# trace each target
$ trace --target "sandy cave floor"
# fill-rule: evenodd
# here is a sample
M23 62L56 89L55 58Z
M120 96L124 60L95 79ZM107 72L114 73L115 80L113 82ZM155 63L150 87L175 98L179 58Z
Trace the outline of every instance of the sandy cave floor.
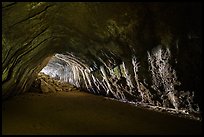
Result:
M25 134L30 135L47 134L51 135L76 134L201 134L201 122L182 118L166 114L143 109L117 101L112 100L99 96L77 91L70 92L62 92L45 94L35 93L26 93L15 97L2 103L2 135L13 134Z

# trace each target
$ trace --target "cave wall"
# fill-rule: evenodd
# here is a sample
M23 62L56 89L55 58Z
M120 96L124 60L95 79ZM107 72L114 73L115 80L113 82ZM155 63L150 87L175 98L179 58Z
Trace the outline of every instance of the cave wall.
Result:
M113 67L124 62L130 74L134 74L132 63L132 56L135 55L139 61L141 66L140 73L138 74L140 79L146 79L147 83L151 84L151 77L149 70L147 59L147 51L151 51L159 45L164 48L169 48L172 54L171 63L175 70L177 71L178 77L182 84L182 88L195 91L198 100L201 92L201 55L202 51L201 28L201 12L202 8L200 3L108 3L92 2L94 3L70 2L61 3L55 2L3 2L2 7L2 90L3 98L27 91L40 70L46 65L51 56L57 53L71 53L80 58L88 66L96 65L95 69L100 71L100 66L110 65L108 67ZM109 62L112 57L115 63ZM133 83L135 87L137 83Z

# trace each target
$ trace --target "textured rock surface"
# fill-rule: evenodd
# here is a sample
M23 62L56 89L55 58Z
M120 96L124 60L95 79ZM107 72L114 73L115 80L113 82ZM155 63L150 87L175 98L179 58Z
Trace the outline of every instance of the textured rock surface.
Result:
M39 73L37 78L33 83L31 88L30 91L32 91L37 92L35 91L39 90L39 92L44 93L57 92L64 91L66 92L71 91L77 89L72 85L71 85L68 83L62 82L62 81L51 78L50 76L43 73Z
M198 100L201 92L201 55L202 51L201 40L201 3L98 3L75 3L23 2L19 3L13 2L6 2L2 4L2 86L3 90L2 94L4 98L27 91L41 69L46 65L50 58L56 53L71 53L80 59L87 66L96 66L95 69L100 71L100 67L105 65L105 70L122 64L122 61L124 61L129 74L134 74L134 69L132 65L132 55L136 55L141 67L140 71L138 75L139 79L146 79L148 84L152 84L151 83L147 59L147 52L160 45L164 48L169 48L172 54L171 63L178 75L178 79L182 82L182 89L188 90L196 92L195 96ZM134 77L129 77L134 87L140 85L134 79Z

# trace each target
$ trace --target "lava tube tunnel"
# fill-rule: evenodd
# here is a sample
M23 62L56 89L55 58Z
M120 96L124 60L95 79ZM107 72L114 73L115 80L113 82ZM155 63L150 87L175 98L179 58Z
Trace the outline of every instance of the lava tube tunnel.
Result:
M201 124L202 120L202 86L201 82L202 58L202 13L202 3L172 3L114 2L107 3L103 2L2 2L2 135L10 135L71 135L91 135L149 134L202 134Z

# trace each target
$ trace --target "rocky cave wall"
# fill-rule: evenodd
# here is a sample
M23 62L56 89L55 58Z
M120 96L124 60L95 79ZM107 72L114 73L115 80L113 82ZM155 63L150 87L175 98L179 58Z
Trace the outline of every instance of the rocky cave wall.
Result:
M105 3L95 2L91 3L73 2L68 3L48 2L3 2L2 7L2 95L4 99L14 95L28 91L30 86L37 76L40 70L45 67L51 57L56 53L69 55L69 60L75 60L76 57L80 62L75 61L75 64L79 64L82 68L89 68L94 73L101 73L96 75L100 79L102 72L109 74L109 70L113 69L118 66L124 65L127 70L130 81L132 81L132 87L137 87L138 85L135 79L135 67L132 62L137 61L140 65L137 77L144 86L144 78L147 84L148 89L154 90L151 86L153 83L148 60L148 53L153 55L154 51L161 49L165 52L168 48L171 54L168 60L172 67L176 72L180 86L175 86L176 90L181 91L194 91L197 102L201 104L201 69L202 65L201 60L202 49L201 18L201 12L202 8L201 3Z

